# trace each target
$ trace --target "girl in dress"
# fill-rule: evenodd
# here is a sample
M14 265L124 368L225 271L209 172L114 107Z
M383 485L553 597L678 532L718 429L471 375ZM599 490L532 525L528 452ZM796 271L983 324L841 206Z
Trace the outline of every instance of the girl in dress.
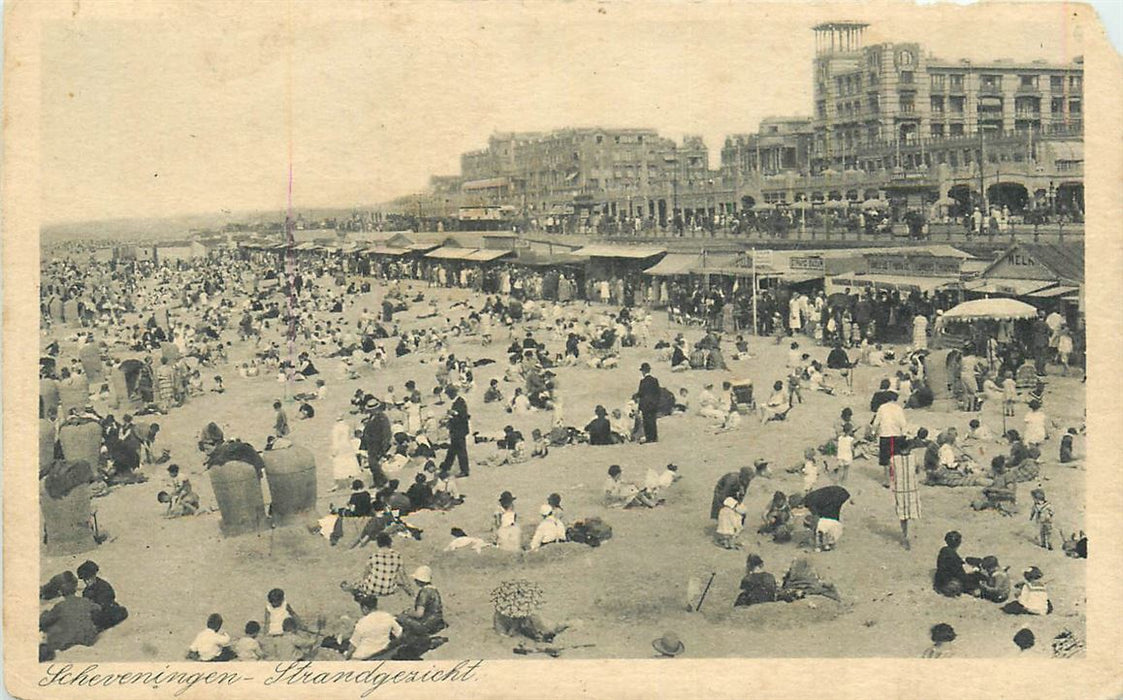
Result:
M514 552L521 551L522 547L521 527L518 523L514 507L515 497L508 491L504 491L499 498L500 508L495 511L493 526L495 533L497 547L501 550Z

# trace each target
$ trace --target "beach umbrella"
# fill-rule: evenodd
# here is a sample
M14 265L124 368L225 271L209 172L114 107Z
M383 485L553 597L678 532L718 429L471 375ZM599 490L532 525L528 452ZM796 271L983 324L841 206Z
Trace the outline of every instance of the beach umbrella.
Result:
M878 199L866 199L862 204L863 209L879 209L887 207L888 202L884 200Z
M829 200L824 202L822 206L826 209L844 209L848 206L846 202L842 200Z
M941 316L942 321L1002 320L1015 319L1028 319L1037 317L1037 309L1031 305L1014 299L1006 298L992 298L964 302L950 309Z
M805 200L800 200L791 205L793 209L801 211L805 211L811 209L813 205Z

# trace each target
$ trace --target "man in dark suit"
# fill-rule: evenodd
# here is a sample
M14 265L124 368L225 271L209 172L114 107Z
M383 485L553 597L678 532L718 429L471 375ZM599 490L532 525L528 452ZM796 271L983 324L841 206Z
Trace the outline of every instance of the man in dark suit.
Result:
M466 440L469 433L469 415L466 402L463 397L458 396L457 387L451 386L446 389L447 396L453 401L448 414L448 427L450 442L448 450L440 468L449 469L454 458L458 460L459 470L459 477L469 477L469 463Z
M373 485L379 486L386 482L386 478L381 467L380 463L390 449L392 442L392 427L380 401L373 397L369 397L364 407L368 413L368 417L364 425L360 442L360 450L366 451L369 467L372 473Z
M649 364L645 362L641 365L640 370L643 376L639 384L637 395L639 409L641 413L643 429L646 443L653 443L658 441L657 428L657 419L660 397L660 385L657 379L650 375L651 368Z

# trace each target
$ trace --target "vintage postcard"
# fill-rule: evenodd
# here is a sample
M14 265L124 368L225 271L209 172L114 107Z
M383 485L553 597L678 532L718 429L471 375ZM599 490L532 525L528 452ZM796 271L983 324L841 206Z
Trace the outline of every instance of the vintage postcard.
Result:
M737 697L1118 697L1122 550L1115 539L1123 493L1113 442L1120 429L1121 66L1092 7L1074 3L1001 4L630 2L16 2L4 7L4 685L18 698Z

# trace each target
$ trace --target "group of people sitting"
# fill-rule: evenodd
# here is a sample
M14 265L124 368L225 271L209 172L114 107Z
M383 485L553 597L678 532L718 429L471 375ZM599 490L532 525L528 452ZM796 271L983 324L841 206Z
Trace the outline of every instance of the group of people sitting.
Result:
M412 574L413 586L405 579L400 557L381 539L379 552L396 555L382 557L368 565L368 576L389 573L389 581L379 594L363 584L351 590L362 614L356 621L345 615L330 623L324 616L318 618L314 629L294 611L282 589L276 588L267 593L263 622L252 620L246 623L243 636L234 639L223 630L224 620L218 612L209 615L204 629L198 633L188 648L186 658L192 662L267 661L418 660L426 652L443 644L448 638L435 636L446 627L440 593L432 584L432 572L429 566L419 566ZM413 606L396 616L378 609L378 598L392 594L400 585L408 594L415 585L417 589Z
M960 557L958 550L962 543L962 535L957 531L949 531L944 538L945 545L937 555L933 586L936 592L947 597L957 597L965 594L1002 604L1002 613L1013 614L1045 615L1054 611L1046 588L1042 580L1044 575L1038 567L1032 565L1023 571L1023 580L1012 587L1008 567L1001 567L996 556L988 555L981 558Z
M55 658L56 653L78 645L92 647L101 632L117 625L128 618L128 610L117 602L114 588L99 576L99 567L95 562L87 560L77 567L76 572L65 571L54 576L40 588L40 602L60 601L41 612L39 623L40 634L39 661L48 661ZM83 584L81 596L77 596L79 579Z

